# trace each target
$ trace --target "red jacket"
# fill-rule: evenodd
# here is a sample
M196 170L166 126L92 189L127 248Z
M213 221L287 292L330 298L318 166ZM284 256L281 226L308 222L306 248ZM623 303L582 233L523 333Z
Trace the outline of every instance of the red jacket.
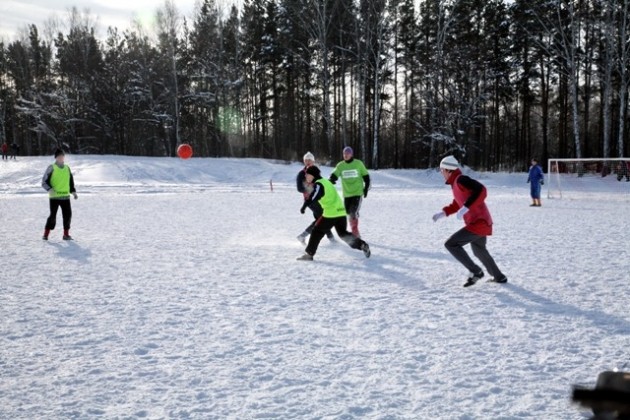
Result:
M6 152L8 148L8 147L7 143L3 143L1 147L2 147L2 152L5 152L6 154Z
M484 236L488 236L492 235L492 219L488 208L485 203L485 199L487 195L487 190L482 184L464 175L463 175L459 169L453 171L446 184L451 185L454 198L453 202L449 205L443 208L443 210L447 216L456 213L463 205L470 210L464 215L465 228L469 231L478 235Z

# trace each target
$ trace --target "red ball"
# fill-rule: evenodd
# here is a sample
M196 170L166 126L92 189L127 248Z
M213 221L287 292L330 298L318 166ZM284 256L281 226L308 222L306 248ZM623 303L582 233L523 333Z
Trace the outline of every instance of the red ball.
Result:
M192 147L188 144L182 144L178 147L177 151L177 155L182 159L188 159L193 156L193 151Z

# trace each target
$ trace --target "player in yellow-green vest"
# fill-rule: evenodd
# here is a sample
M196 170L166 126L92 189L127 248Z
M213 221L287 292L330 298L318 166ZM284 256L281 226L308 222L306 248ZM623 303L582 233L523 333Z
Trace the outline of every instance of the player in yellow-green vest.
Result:
M367 259L371 254L369 246L366 242L347 231L347 225L346 212L343 201L333 184L329 180L322 178L319 168L313 165L306 169L306 180L313 185L313 190L307 199L306 198L300 211L303 215L310 202L319 202L323 210L323 214L318 219L312 231L304 254L296 259L311 261L317 250L319 244L323 237L334 227L339 237L351 247L362 251Z
M333 184L336 183L337 179L341 179L342 188L345 207L347 212L352 233L356 236L360 238L359 227L359 211L362 203L362 199L367 197L368 191L370 187L370 176L363 162L354 158L352 147L347 146L342 150L343 160L339 162L331 175L329 179Z
M65 154L62 149L57 149L54 155L56 161L47 168L42 181L42 187L49 193L50 214L46 222L44 234L42 239L47 241L51 230L55 229L57 211L61 206L63 222L63 240L73 240L69 233L71 223L72 213L70 198L71 194L76 200L78 197L75 188L73 176L69 166L64 164Z

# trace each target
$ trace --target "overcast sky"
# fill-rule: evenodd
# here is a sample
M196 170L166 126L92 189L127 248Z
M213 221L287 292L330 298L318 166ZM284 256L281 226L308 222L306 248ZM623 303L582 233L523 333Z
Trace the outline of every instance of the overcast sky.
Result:
M0 38L6 42L18 39L20 30L25 28L30 24L36 24L40 33L44 32L44 24L52 18L59 19L62 25L68 21L69 10L74 6L81 12L89 10L91 19L95 24L98 37L105 38L108 26L116 27L121 31L128 28L133 19L139 19L146 25L150 23L155 15L156 10L164 5L164 0L0 0ZM174 0L177 10L190 21L194 11L196 0ZM61 27L62 32L66 33L65 29Z

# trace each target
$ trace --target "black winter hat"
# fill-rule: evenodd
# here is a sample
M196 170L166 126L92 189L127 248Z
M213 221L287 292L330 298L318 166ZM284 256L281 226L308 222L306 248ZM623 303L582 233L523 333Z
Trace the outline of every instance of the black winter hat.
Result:
M306 169L306 173L311 175L315 177L316 178L321 178L321 174L320 170L317 166L313 165Z
M65 155L64 151L60 148L59 148L55 150L54 157L56 158L61 155L62 155L66 156Z

